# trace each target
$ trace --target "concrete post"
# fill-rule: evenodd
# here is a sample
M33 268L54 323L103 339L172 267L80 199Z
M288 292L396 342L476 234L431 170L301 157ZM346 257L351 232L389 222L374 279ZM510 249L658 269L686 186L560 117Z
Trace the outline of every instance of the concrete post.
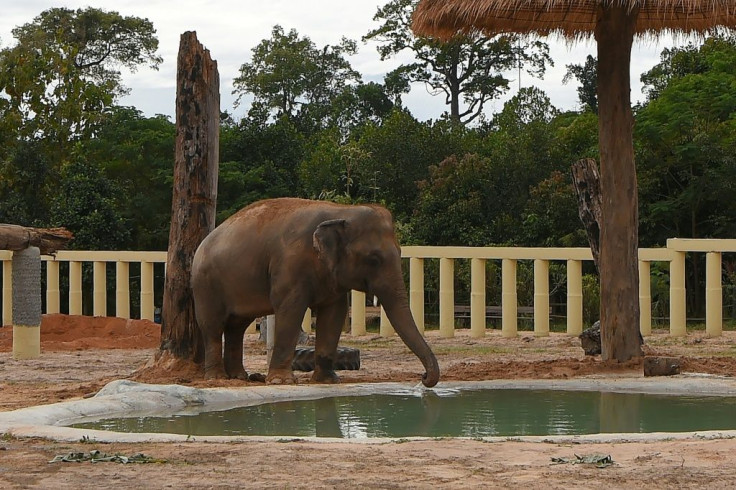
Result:
M686 254L683 252L674 252L674 257L670 264L670 335L674 337L682 336L686 336L686 298L685 275L685 258Z
M46 313L51 314L60 313L60 295L59 262L52 260L46 262L47 270L46 308Z
M273 351L275 340L275 315L268 315L266 318L266 333L267 355L267 364L269 367Z
M583 329L583 305L582 282L582 262L578 260L567 260L567 278L568 282L567 295L567 334L573 336L577 336L581 334Z
M518 333L517 320L518 322L517 295L516 289L517 285L517 261L514 259L502 259L502 337L515 337Z
M380 318L379 335L382 337L387 337L391 336L396 335L396 333L392 325L387 316L383 307L380 307Z
M534 262L534 332L535 336L549 336L549 261L545 260L537 259Z
M307 308L307 309L303 318L302 323L302 331L306 333L311 333L312 328L312 315L311 308Z
M77 261L69 261L69 315L82 315L82 263Z
M129 263L127 262L118 261L116 264L116 308L115 315L118 317L128 319L130 318L130 302L129 279Z
M154 302L153 298L154 276L154 264L150 262L141 262L140 307L140 315L141 319L153 320L154 314Z
M411 257L410 260L410 280L409 293L410 309L418 329L420 332L424 333L425 329L424 292L424 259Z
M651 335L651 266L649 261L639 261L639 287L640 317L640 331L643 336Z
M716 337L722 335L722 295L721 272L721 252L710 252L706 254L706 332L709 337Z
M106 306L106 262L95 261L93 264L93 315L102 317L107 316Z
M41 308L41 269L40 250L36 247L30 247L13 253L12 284L13 316L13 358L18 359L32 359L40 356L40 330L42 309Z
M440 260L439 285L440 283L439 298L439 324L440 336L446 338L452 338L454 334L454 259L442 257Z
M365 293L360 291L352 290L351 293L350 303L351 319L351 335L356 336L366 335L366 311L365 302L366 300Z
M471 321L471 337L478 338L484 337L486 328L486 261L483 259L473 258L471 261L471 291L470 295Z

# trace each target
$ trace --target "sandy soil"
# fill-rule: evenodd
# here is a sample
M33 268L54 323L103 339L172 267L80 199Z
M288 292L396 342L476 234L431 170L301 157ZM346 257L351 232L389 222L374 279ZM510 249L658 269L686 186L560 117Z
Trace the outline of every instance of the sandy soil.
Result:
M733 470L734 439L567 444L533 443L510 440L502 443L446 439L382 444L285 442L103 444L86 442L68 443L37 439L21 439L6 435L0 439L0 488L9 488L129 488L343 488L351 484L365 488L630 488L641 485L650 488L736 488L736 474ZM124 378L159 383L175 382L192 386L237 386L247 384L240 381L205 382L192 370L163 370L150 366L159 346L159 326L147 321L48 315L42 323L42 356L38 359L21 361L12 359L12 327L0 327L0 411L90 396L111 380ZM609 364L584 356L579 340L558 333L541 339L524 332L514 339L503 339L498 331L491 331L482 339L471 339L466 330L458 330L454 339L442 339L433 331L426 335L439 360L444 380L471 380L599 376L642 377L641 363ZM715 339L696 333L674 340L661 332L647 338L646 354L681 357L685 371L731 376L736 375L736 331ZM361 370L341 372L343 383L381 381L418 381L424 369L397 337L387 339L372 335L356 338L345 335L342 344L361 349ZM108 454L144 454L161 461L153 464L85 463L48 463L56 455L97 449ZM265 346L254 336L246 337L245 364L249 372L265 372ZM551 458L594 454L610 455L615 464L604 469L584 464L552 464ZM308 383L309 373L300 373L299 383Z

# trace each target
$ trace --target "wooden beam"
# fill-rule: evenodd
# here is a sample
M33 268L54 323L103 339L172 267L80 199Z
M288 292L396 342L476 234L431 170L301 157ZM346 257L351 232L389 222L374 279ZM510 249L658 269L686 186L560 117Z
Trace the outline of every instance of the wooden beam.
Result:
M34 228L8 224L0 224L0 250L20 251L30 247L38 247L42 255L52 255L58 250L65 248L68 242L73 239L73 234L64 228Z

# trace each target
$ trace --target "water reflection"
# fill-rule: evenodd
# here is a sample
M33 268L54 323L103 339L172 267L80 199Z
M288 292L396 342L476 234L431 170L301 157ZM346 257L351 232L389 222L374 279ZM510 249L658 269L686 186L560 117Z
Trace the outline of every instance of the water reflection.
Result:
M566 435L608 432L670 432L736 429L736 397L687 397L578 391L489 389L446 392L427 390L420 393L384 394L343 397L331 397L314 400L286 401L224 411L166 417L126 418L113 419L74 426L128 432L158 432L197 435L250 435L307 436L349 438L425 436L434 437L462 436L467 437L537 435Z

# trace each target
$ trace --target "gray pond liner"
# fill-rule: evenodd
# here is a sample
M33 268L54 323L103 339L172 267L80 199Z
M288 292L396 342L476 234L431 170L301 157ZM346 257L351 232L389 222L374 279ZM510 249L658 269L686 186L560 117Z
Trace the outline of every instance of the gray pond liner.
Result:
M529 389L536 390L592 391L626 393L671 394L694 396L736 396L736 379L710 376L681 375L667 378L592 378L568 380L501 380L478 382L445 382L429 390L418 384L396 383L376 383L333 385L263 386L200 389L174 385L148 385L123 380L111 382L92 398L33 407L0 413L0 433L10 433L17 436L31 436L46 437L58 440L82 440L130 442L191 440L193 436L158 433L126 433L66 427L71 424L116 417L146 417L225 410L232 408L288 400L306 400L337 396L359 396L373 394L439 392L462 389L487 390ZM711 431L651 433L597 434L566 436L549 435L513 437L514 440L544 441L591 441L677 439L696 437L715 438L736 438L736 430ZM199 441L256 440L283 440L286 436L194 436ZM339 439L320 437L299 437L305 439L318 441L383 442L392 438ZM484 441L506 440L510 437L483 437Z

